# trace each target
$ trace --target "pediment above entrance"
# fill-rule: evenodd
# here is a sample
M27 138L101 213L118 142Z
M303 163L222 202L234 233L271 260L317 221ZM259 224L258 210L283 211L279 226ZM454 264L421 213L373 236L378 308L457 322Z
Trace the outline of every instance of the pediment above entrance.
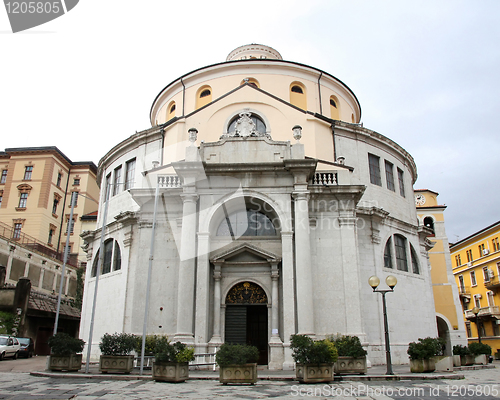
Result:
M218 254L211 259L211 262L216 264L225 263L241 263L264 262L272 264L280 263L281 258L277 255L257 247L248 243L241 243L230 249L227 249L223 252Z

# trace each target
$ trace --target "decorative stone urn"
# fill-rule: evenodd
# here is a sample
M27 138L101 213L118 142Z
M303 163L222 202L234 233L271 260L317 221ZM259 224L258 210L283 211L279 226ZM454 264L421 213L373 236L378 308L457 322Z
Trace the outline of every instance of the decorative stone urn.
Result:
M48 369L52 371L77 371L81 369L82 363L82 354L74 354L67 356L63 356L51 355L49 356Z
M334 373L339 374L367 374L367 366L366 357L357 357L339 356L334 366Z
M435 371L436 367L435 366L435 362L434 358L429 358L431 359L410 359L410 371L413 373L418 373L431 372Z
M299 382L304 383L314 383L329 382L333 381L334 377L334 364L296 364L296 377Z
M219 372L219 380L222 384L226 385L229 383L248 383L252 385L257 382L257 363L248 363L248 364L221 366Z
M155 381L164 382L183 382L189 378L189 363L187 362L180 363L174 362L166 362L162 363L154 362L152 370L152 376Z
M99 371L102 373L122 373L129 374L133 369L134 359L134 355L119 355L115 356L105 355L100 355Z

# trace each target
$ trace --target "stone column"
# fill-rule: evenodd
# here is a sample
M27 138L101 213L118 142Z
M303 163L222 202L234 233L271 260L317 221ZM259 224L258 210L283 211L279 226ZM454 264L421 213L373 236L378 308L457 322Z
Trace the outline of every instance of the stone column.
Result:
M283 369L290 370L294 370L294 362L291 355L290 344L290 336L295 333L295 289L294 269L293 246L293 232L289 231L281 231L282 243L282 271L283 293L282 297L283 301L282 307L283 319L283 329L282 336L284 343L284 358Z
M209 327L210 311L210 304L209 291L211 278L210 273L209 248L209 242L210 232L198 232L198 245L197 262L196 285L195 325L195 332L196 352L203 353L207 353L206 345L210 337Z
M16 247L11 245L10 248L7 265L6 268L6 281L10 279L11 269L12 269L12 265L14 258L14 253L16 249Z
M185 192L181 195L183 202L183 209L181 241L179 271L177 309L177 331L174 337L174 341L180 341L186 343L194 343L194 331L193 327L194 313L195 266L196 248L196 229L197 217L196 208L198 196L195 192Z
M217 347L222 344L221 329L221 265L216 263L214 271L214 291L213 314L213 335L208 345L212 347Z
M295 191L292 195L295 201L295 250L296 262L295 266L297 283L296 287L297 295L297 317L298 333L314 336L314 314L313 287L311 263L311 259L309 223L308 201L309 193L306 189L302 191Z
M272 370L282 369L284 359L283 344L279 335L279 291L278 282L279 276L277 263L273 263L271 266L272 292L271 294L272 298L271 321L271 338L269 343L270 349L270 358L268 368Z

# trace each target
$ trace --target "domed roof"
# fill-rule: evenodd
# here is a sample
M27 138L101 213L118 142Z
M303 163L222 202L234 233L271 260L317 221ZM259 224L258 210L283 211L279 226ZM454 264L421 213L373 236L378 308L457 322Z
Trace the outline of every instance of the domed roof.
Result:
M269 46L257 44L249 44L238 47L234 50L227 56L226 61L232 61L244 59L270 59L283 60L281 54L277 51Z

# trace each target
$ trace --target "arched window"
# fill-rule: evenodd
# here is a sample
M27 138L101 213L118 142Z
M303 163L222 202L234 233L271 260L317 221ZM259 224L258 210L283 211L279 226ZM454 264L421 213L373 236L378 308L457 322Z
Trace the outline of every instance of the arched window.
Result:
M174 117L175 117L175 115L176 105L174 101L173 101L169 104L168 108L167 117L167 121Z
M408 272L409 270L409 262L411 262L412 273L420 274L419 260L416 252L412 244L403 236L399 234L395 234L387 240L384 251L384 268L394 268L394 262L395 260L397 270Z
M196 103L196 109L198 109L211 102L212 100L212 90L210 86L205 85L198 89Z
M408 272L408 266L406 246L406 238L401 235L397 234L394 237L395 248L396 262L396 266L398 270L404 271Z
M260 88L260 85L258 81L254 78L245 78L245 79L241 81L240 85L242 85L246 83L255 87Z
M217 236L229 236L233 237L250 236L276 236L276 229L271 219L266 215L259 211L250 209L246 209L235 212L225 218L220 224L217 230Z
M412 271L413 273L418 274L420 273L419 268L418 258L416 253L415 250L411 244L410 245L411 255Z
M334 96L331 96L330 99L330 108L331 118L337 120L339 120L340 119L339 114L339 103L338 99Z
M384 267L393 269L392 256L392 249L391 251L392 246L392 242L391 238L389 238L386 243L385 249L384 252Z
M121 253L120 248L117 241L113 239L107 239L104 243L104 254L102 267L101 274L106 274L112 271L121 270ZM100 248L96 254L93 264L92 269L91 276L94 277L96 276L97 268L99 262L100 252Z
M253 113L250 113L250 118L255 125L255 128L257 132L262 133L266 133L266 126L263 120L257 115ZM231 120L228 126L227 133L232 133L235 131L238 121L242 117L238 114Z
M433 236L435 232L434 229L434 221L432 217L425 217L423 221L424 225L425 226L430 229L432 230Z
M290 86L290 103L295 106L305 110L307 109L306 94L305 86L302 84L298 82L293 82Z

